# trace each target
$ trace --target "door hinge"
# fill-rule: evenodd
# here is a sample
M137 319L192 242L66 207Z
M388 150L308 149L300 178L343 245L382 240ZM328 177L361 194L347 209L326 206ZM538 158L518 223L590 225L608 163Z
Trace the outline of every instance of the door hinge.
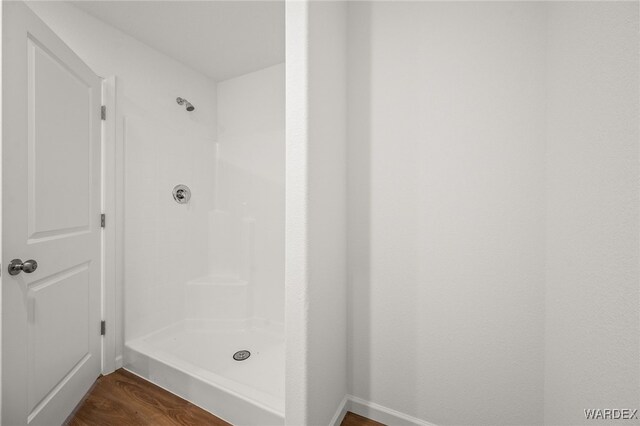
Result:
M106 333L106 321L102 320L100 324L100 332L101 336L104 336Z
M101 108L101 120L106 120L106 105L102 105Z
M101 214L100 222L101 228L105 228L106 220L106 216L103 212L103 214Z

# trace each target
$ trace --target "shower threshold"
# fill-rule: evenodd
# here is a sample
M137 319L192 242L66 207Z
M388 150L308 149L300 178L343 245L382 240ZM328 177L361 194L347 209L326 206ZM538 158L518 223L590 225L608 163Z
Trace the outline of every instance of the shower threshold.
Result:
M127 342L125 346L125 368L134 373L203 408L217 416L235 425L284 425L284 339L281 325L273 326L259 320L184 320L140 338ZM251 355L240 362L233 357L239 351L249 351Z

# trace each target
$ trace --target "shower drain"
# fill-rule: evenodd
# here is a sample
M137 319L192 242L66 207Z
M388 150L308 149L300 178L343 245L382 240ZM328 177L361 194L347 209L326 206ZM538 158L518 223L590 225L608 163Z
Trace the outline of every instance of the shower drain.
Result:
M233 358L234 360L239 361L243 361L249 358L251 354L248 350L241 350L234 353Z

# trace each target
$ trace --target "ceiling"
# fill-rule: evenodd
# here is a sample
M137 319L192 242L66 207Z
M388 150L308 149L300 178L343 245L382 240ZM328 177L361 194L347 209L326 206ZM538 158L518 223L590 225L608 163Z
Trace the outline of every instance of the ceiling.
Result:
M285 32L284 1L95 1L70 1L73 5L95 17L215 80L223 80L273 65L284 61L284 38Z

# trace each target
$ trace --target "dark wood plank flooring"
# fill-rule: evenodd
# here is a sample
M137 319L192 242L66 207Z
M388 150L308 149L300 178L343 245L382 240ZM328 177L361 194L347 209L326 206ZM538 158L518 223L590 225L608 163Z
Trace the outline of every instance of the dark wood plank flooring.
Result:
M220 426L230 426L230 424L187 401L121 368L113 373L99 378L67 422L67 426L124 426L128 425L145 426L199 426L203 425ZM348 411L340 426L384 426L384 425Z
M228 426L229 424L204 410L177 396L125 370L121 369L113 373L99 378L92 389L78 407L67 423L70 426L97 426L152 425L157 426L182 425L186 426L197 425Z
M386 426L383 424L375 421L359 415L348 411L340 425L342 426Z

